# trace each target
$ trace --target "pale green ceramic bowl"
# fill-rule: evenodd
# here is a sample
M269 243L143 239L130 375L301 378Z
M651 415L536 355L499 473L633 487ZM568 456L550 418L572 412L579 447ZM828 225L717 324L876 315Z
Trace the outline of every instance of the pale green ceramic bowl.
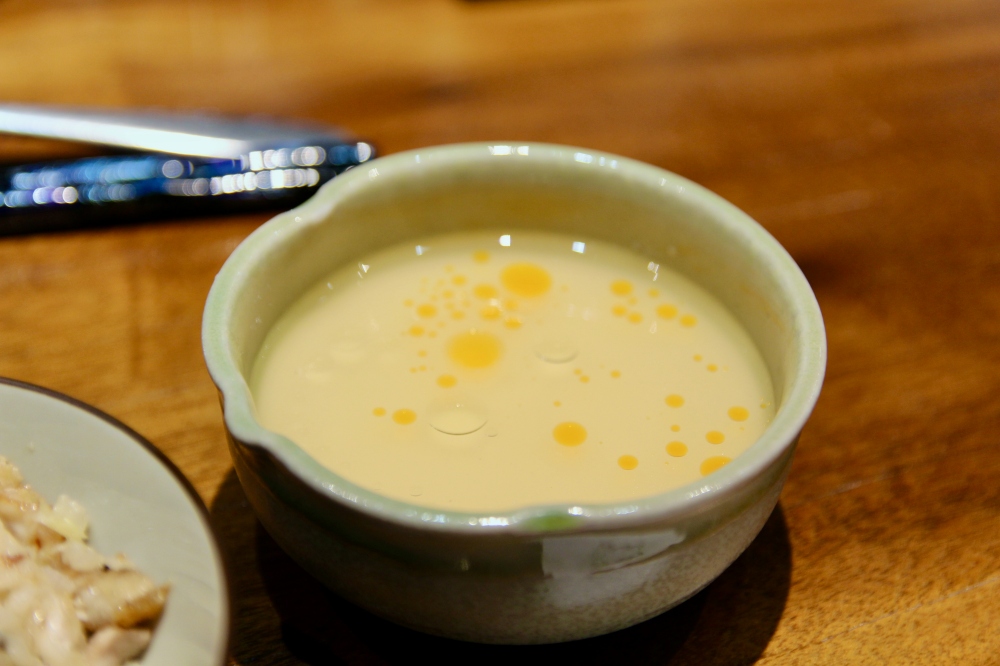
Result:
M268 222L241 244L220 271L209 294L203 322L203 345L209 371L221 394L235 468L252 506L271 535L301 565L337 593L386 618L429 633L480 642L531 643L566 641L613 631L647 619L687 599L718 576L751 542L776 504L800 432L819 395L825 367L825 338L821 315L812 291L794 261L764 229L730 203L677 175L643 163L585 149L549 145L497 143L434 147L381 158L334 179L305 204ZM293 442L259 425L247 380L262 340L277 318L306 288L334 269L382 247L435 234L471 229L536 229L605 240L629 247L692 278L718 297L736 315L758 345L772 377L778 409L773 423L749 450L704 480L669 492L622 504L536 506L490 515L449 512L391 500L353 484L316 463Z

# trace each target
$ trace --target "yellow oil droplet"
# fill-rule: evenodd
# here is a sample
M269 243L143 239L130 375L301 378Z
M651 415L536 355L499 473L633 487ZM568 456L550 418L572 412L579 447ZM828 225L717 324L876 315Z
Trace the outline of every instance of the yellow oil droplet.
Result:
M583 375L579 378L582 383L587 383L590 381L590 377L585 375Z
M460 320L465 318L465 313L460 310L456 310L451 313L451 317L456 320Z
M573 373L577 375L581 375L583 371L582 370L581 368L575 368L573 371Z
M657 307L657 315L664 319L671 319L675 317L678 313L678 309L674 306L669 304L663 304Z
M502 345L497 337L489 333L473 329L467 332L456 335L450 341L447 349L450 358L460 365L472 368L484 368L493 364L499 359L502 349Z
M449 273L454 271L454 266L452 265L446 265L444 268L445 272L449 272Z
M627 317L630 322L636 324L642 322L642 315L637 312L631 312Z
M443 321L438 321L438 324L437 324L439 328L444 328L446 325L447 324Z
M694 361L699 362L703 360L703 356L699 354L697 354L693 356Z
M567 446L577 446L581 444L586 440L587 434L586 429L578 423L574 422L564 422L557 425L553 431L553 438L560 444Z
M623 305L614 305L611 311L614 316L618 316L620 317L625 315L628 309Z
M419 337L425 334L425 330L422 326L414 325L409 328L408 332L411 336L415 337Z
M407 299L403 301L403 305L406 307L412 307L414 303L412 299Z
M724 434L719 431L710 431L706 433L706 439L709 443L714 444L720 444L724 442L725 438Z
M417 372L417 368L415 367L410 367L408 372L415 373Z
M383 416L386 414L386 410L384 408L380 407L375 407L372 412L374 416L379 417Z
M732 461L728 456L712 456L703 461L700 467L700 471L703 476L706 476L716 471Z
M437 332L435 331L431 331L427 334L429 338L433 338L437 337Z
M618 458L618 464L622 469L627 470L631 470L635 469L638 465L638 460L635 456L629 455L623 455Z
M749 417L749 412L746 408L739 406L735 406L728 409L728 414L729 418L735 421L746 421Z
M450 388L456 385L457 380L454 376L445 374L439 376L436 380L437 385L443 388Z
M466 284L467 278L463 275L456 275L452 277L451 282L456 286L462 286Z
M666 452L673 457L682 457L687 454L688 448L685 444L679 441L672 441L666 445Z
M670 426L670 430L674 432L679 432L681 428L680 429L680 425L674 424Z
M502 312L499 307L492 305L488 305L483 307L480 311L480 315L485 319L490 320L497 320L502 316Z
M427 355L427 351L425 350L419 350L416 354L420 357L426 357Z
M562 405L561 401L556 400L553 403L554 406L559 407Z
M522 321L517 317L513 316L509 316L504 320L504 324L506 328L514 330L519 329L522 325Z
M426 371L427 370L427 366L422 364L423 365L418 366L418 370L422 371Z
M682 396L675 394L671 394L666 397L665 401L668 406L678 408L684 405L684 400Z
M660 292L656 289L652 288L648 290L648 295L653 298L654 298L658 297Z
M473 288L473 293L476 297L484 300L494 298L498 295L497 289L491 285L487 284L479 284Z
M707 364L706 369L710 372L716 372L718 369L717 365L713 364Z
M617 370L612 370L609 375L613 378L618 378L621 376L621 372Z
M489 260L490 256L488 252L484 250L480 250L473 252L472 257L473 261L477 263L485 263Z
M616 280L611 283L610 288L615 295L626 296L633 292L633 284L627 280Z
M638 303L638 298L634 296L628 298L627 303L631 305L634 305Z
M454 297L454 291L449 289L442 291L442 296L447 299L450 299Z
M516 300L510 299L506 299L503 303L503 308L509 311L516 311L518 308L518 304Z
M412 410L404 408L395 411L392 416L393 421L401 425L407 425L412 423L417 419L416 413Z
M550 289L552 282L550 274L539 265L527 262L521 262L510 265L503 269L500 276L502 284L510 291L519 296L530 297L540 296Z
M416 311L417 315L423 318L429 318L434 316L437 312L437 307L429 303L425 303L417 306Z
M760 404L760 408L763 409L765 409L771 404L766 401L762 401Z
M692 315L684 315L680 318L679 322L682 326L687 327L694 327L697 323L697 318Z

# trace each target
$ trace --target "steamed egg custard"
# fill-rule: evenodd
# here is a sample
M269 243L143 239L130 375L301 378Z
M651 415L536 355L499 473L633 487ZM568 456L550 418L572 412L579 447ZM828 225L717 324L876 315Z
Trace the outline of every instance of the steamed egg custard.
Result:
M427 507L476 512L511 510L531 505L612 503L658 494L709 475L743 452L758 438L774 415L772 385L761 356L734 317L713 297L686 278L625 249L602 242L533 232L449 234L386 249L332 274L305 293L270 330L253 369L251 387L261 424L295 442L324 466L357 485L383 495Z

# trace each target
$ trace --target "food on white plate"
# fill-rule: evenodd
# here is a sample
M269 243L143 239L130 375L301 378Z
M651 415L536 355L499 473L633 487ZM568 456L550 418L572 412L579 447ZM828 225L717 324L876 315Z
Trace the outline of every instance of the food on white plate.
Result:
M83 506L62 494L52 506L24 480L19 470L8 460L0 455L0 666L118 666L138 657L151 642L153 626L162 613L170 586L157 584L141 572L121 553L107 558L87 544L88 518Z

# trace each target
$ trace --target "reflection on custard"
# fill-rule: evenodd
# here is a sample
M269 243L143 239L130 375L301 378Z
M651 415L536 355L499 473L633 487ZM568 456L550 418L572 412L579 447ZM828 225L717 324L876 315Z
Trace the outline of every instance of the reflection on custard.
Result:
M435 237L385 250L328 276L303 296L271 330L254 367L252 389L262 424L292 439L323 464L350 481L385 495L424 506L482 512L553 503L593 504L628 500L663 492L711 474L747 449L774 417L772 388L761 358L733 317L704 291L668 269L618 247L582 239L524 232L501 236L500 232Z

